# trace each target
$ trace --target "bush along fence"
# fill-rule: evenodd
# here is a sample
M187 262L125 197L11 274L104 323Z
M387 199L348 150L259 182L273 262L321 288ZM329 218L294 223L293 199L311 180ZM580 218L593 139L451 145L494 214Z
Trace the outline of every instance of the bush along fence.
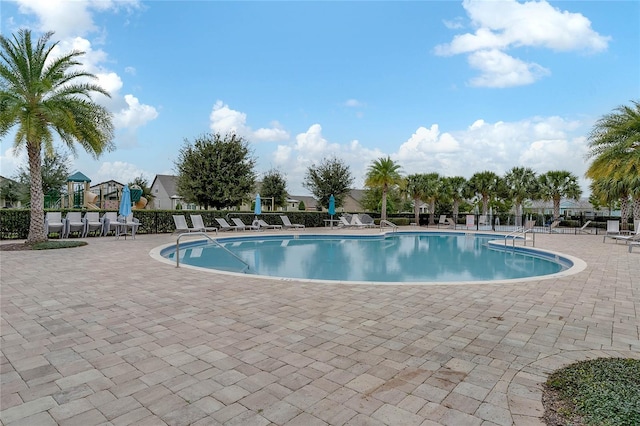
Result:
M234 217L240 218L245 224L251 224L255 217L254 212L230 210L134 210L133 214L140 222L137 234L154 234L171 233L176 231L172 215L184 215L189 225L192 226L189 215L194 214L201 215L206 226L217 226L215 218L224 218L229 220ZM431 218L430 214L420 214L418 226L430 226L443 227L438 224L441 215L454 220L457 229L502 231L509 232L513 230L517 221L514 215L504 214L484 216L470 213L461 213L454 218L453 215L439 212ZM27 239L30 220L30 209L0 209L0 239ZM289 211L285 212L265 212L259 218L272 225L282 225L279 215L287 215L292 223L304 224L308 228L325 226L325 220L330 218L327 212ZM589 220L584 216L562 217L558 227L563 233L576 233ZM524 223L529 219L535 221L535 230L541 232L550 231L550 215L534 214L526 214L518 223ZM590 219L587 230L595 234L606 232L606 220L620 220L620 217L599 216ZM390 214L386 219L398 226L406 226L415 224L414 213ZM76 209L48 210L51 211L61 211L64 218L68 211L89 211ZM380 224L380 214L368 212L374 219L376 224ZM630 218L626 228L622 225L620 229L633 229L633 219ZM90 210L98 213L102 216L106 210ZM469 216L473 216L473 225L469 226ZM343 213L337 213L334 218L338 217Z

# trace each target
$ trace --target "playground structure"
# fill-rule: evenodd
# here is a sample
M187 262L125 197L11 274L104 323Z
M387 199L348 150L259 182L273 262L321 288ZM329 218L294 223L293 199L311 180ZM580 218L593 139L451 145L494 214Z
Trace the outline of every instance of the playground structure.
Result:
M68 207L75 208L117 210L119 206L123 185L115 181L104 182L90 189L90 184L91 180L85 175L80 172L76 172L67 178L67 190L68 198L66 203ZM143 195L143 191L138 185L132 185L130 189L131 191L132 209L144 209L149 201ZM98 194L94 191L100 192Z

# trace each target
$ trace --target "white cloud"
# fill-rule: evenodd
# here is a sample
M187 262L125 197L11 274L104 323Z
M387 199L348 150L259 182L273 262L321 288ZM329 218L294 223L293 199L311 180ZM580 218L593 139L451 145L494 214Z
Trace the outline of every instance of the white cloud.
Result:
M129 11L140 8L140 2L136 0L90 0L80 1L58 0L17 0L20 12L24 14L35 14L39 20L38 30L43 31L55 31L57 38L65 38L80 35L85 35L98 29L94 22L92 15L94 11L102 12L110 10L114 12L124 8Z
M126 128L132 130L144 125L148 122L154 120L158 115L156 109L148 105L140 104L137 98L129 94L124 96L127 107L115 113L114 118L114 125L118 128Z
M142 176L148 180L150 185L155 174L151 174L148 172L133 164L120 161L115 161L113 162L103 162L95 174L90 177L93 183L97 183L107 181L112 179L124 184L134 180L137 177Z
M521 3L514 0L493 1L477 0L465 0L463 4L472 25L477 28L475 32L456 35L450 43L436 46L435 53L442 56L461 54L470 54L469 62L472 67L480 70L483 75L472 80L472 85L490 87L505 87L530 84L550 73L542 66L517 59L503 52L509 49L513 50L523 47L533 47L549 49L556 51L576 51L599 52L607 49L610 37L600 35L591 28L591 21L581 14L563 11L550 5L547 1L532 1ZM504 71L501 66L508 67ZM452 27L445 22L446 27Z
M470 80L471 86L501 88L531 84L542 77L550 74L550 71L534 63L527 63L506 54L497 49L476 51L469 55L468 60L471 67L481 71L481 75Z
M210 117L210 129L214 132L222 134L233 133L255 142L270 142L287 140L290 134L277 122L272 122L270 128L260 128L254 132L246 123L247 119L246 114L232 109L220 100L217 100L213 107Z
M2 146L7 149L2 153L0 153L0 173L3 177L12 178L15 176L19 167L27 164L27 154L25 149L21 149L17 151L11 146L8 145L14 141L4 138ZM6 141L10 143L5 143Z
M364 106L364 104L356 99L348 99L348 100L344 102L344 106L354 108Z

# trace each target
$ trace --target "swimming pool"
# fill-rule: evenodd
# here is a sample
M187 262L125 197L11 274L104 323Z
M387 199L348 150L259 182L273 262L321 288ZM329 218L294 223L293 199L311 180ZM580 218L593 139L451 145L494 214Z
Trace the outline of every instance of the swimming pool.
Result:
M451 232L399 232L380 235L265 235L221 238L217 240L222 247L204 240L180 244L180 264L232 273L240 273L282 279L309 280L358 283L468 283L525 279L554 276L565 273L574 266L575 261L569 257L532 248L499 244L489 244L489 241L499 239L500 235ZM160 249L159 256L175 264L175 244Z

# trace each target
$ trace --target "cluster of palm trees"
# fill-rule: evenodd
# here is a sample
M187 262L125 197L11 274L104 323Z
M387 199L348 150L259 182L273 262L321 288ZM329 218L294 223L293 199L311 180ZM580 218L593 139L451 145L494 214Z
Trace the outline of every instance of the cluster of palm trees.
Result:
M568 171L550 171L540 175L530 168L524 167L513 167L503 177L491 171L477 172L468 179L461 176L448 177L433 173L412 174L404 177L400 174L401 167L390 158L390 157L376 159L368 168L365 183L368 188L377 188L381 190L381 217L386 220L387 208L387 196L391 188L412 199L416 224L419 219L419 208L422 203L427 203L430 214L430 224L434 224L434 214L437 204L449 204L454 217L458 215L460 205L467 201L480 203L482 207L482 215L488 215L490 200L495 199L508 200L514 206L516 218L521 218L523 206L527 200L553 200L555 218L560 216L560 199L565 198L578 200L582 194L577 177Z
M620 205L622 223L625 227L632 210L634 222L640 219L640 102L633 100L631 106L620 105L612 112L602 117L594 126L589 136L589 149L588 158L594 158L585 175L592 180L590 187L592 195L605 205L617 201Z

